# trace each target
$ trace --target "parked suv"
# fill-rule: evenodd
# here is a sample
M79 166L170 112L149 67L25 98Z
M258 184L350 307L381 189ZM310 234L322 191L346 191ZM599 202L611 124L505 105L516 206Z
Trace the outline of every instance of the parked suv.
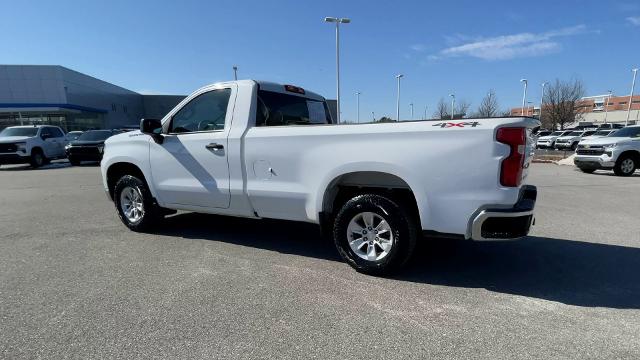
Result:
M574 164L584 172L591 173L598 169L613 170L616 175L621 176L631 176L640 165L640 125L636 126L630 126L619 130L610 136L584 141L579 144L574 160Z
M38 167L43 165L54 159L65 158L64 148L66 144L65 135L60 127L45 125L38 126L17 126L5 128L0 134L0 165L5 164L17 164L28 163L33 167Z
M114 135L121 133L123 131L115 130L90 130L85 132L75 140L68 143L65 147L67 157L70 163L75 166L79 165L81 161L101 161L103 154L105 140Z
M577 131L573 131L566 135L557 138L555 142L555 148L559 150L563 149L567 149L576 150L578 144L583 137L592 135L597 131L593 130L586 131L580 130Z
M549 148L553 149L555 145L556 139L561 136L567 135L573 131L569 130L567 130L561 131L563 130L559 131L555 131L549 135L539 137L536 143L536 147L539 148Z

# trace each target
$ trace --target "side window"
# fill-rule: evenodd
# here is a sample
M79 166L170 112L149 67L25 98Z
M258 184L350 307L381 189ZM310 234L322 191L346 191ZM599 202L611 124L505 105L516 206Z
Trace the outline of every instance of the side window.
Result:
M52 134L53 137L64 137L64 135L60 129L52 127L50 130Z
M292 95L260 90L258 93L258 105L256 119L256 126L306 125L321 124L326 124L330 123L330 116L327 108L325 102Z
M48 127L42 127L40 131L40 137L43 138L51 138L52 136L52 134Z
M225 121L231 90L229 89L221 89L207 92L200 95L193 99L175 114L172 118L169 130L170 133L184 133L202 131L208 131L223 130L225 125Z

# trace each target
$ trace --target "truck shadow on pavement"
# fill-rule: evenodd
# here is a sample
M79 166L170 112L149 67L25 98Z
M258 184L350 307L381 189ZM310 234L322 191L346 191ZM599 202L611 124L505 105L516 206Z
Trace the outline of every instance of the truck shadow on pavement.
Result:
M491 291L555 301L570 305L588 307L604 307L626 309L640 309L640 248L532 236L515 241L477 242L442 239L425 239L420 243L412 260L402 272L392 277L394 280L456 287L483 288ZM218 241L283 253L335 261L341 261L332 242L322 238L316 225L303 223L269 220L255 220L186 213L167 218L166 224L156 233L187 238ZM344 271L352 271L345 265Z

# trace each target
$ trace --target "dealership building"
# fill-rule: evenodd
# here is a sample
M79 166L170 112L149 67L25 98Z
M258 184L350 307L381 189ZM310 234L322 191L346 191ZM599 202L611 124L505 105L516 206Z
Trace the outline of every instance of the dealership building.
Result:
M8 126L39 124L49 124L59 126L66 131L96 129L109 129L138 126L140 118L161 118L185 97L181 95L144 95L58 65L0 65L0 130Z

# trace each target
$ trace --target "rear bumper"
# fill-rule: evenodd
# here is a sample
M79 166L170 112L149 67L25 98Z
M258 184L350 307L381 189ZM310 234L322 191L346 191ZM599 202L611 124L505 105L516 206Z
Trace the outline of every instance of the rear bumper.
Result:
M470 226L470 231L471 239L476 240L493 240L516 239L526 236L529 232L531 226L534 222L534 209L537 196L537 187L530 185L526 185L521 188L519 200L512 208L494 208L479 209Z
M18 164L29 163L31 158L27 155L22 153L3 153L1 154L0 155L0 164Z

